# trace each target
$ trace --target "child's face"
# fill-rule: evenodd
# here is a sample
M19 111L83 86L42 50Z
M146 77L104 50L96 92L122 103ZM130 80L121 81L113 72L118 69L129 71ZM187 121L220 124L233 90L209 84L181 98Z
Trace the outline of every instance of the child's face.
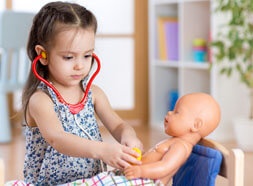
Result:
M80 81L87 76L91 68L92 58L92 54L94 50L95 34L93 30L89 29L83 30L85 29L75 29L73 28L68 30L58 33L54 41L54 44L50 51L48 60L49 60L48 64L49 72L49 80L53 82L55 86L56 85L61 85L66 87L71 86L79 85Z
M164 122L165 131L168 135L173 136L181 136L187 134L185 133L189 133L191 128L194 123L194 119L195 115L193 112L191 104L192 104L191 101L187 100L184 98L180 98L177 102L173 111L169 111L165 117Z

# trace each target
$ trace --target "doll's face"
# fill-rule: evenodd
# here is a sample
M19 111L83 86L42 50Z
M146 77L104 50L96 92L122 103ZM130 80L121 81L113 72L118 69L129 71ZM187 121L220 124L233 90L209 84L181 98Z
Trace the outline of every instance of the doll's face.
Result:
M191 132L191 128L194 124L195 113L192 107L193 101L188 99L184 97L181 97L177 102L173 111L169 111L165 117L164 121L164 125L165 131L168 135L173 136L181 136Z
M177 137L185 135L191 133L197 133L202 137L206 136L212 132L216 128L219 123L221 115L219 106L217 102L210 95L202 93L194 93L183 96L177 102L175 106L174 111L169 111L165 118L164 123L165 131L168 135L173 136L177 136Z

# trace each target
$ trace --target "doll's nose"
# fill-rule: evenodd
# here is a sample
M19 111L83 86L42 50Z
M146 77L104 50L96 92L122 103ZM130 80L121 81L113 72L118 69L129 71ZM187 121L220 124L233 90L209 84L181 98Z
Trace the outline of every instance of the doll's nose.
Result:
M171 115L173 111L168 111L168 113L166 114Z

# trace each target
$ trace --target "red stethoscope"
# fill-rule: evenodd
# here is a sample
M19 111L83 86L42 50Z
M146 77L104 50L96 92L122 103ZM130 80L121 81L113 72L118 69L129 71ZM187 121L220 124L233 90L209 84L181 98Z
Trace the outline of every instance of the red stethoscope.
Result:
M71 113L75 115L76 114L80 112L84 107L87 101L87 96L89 91L90 85L91 87L92 82L100 70L101 66L99 58L93 53L92 56L96 60L97 64L97 68L96 70L90 79L87 85L84 96L80 103L76 104L71 104L66 102L55 87L50 83L39 75L36 70L36 64L40 58L46 58L46 55L43 51L43 53L36 57L33 62L32 67L33 72L37 78L43 82L52 89L55 93L59 101L64 104L68 106Z

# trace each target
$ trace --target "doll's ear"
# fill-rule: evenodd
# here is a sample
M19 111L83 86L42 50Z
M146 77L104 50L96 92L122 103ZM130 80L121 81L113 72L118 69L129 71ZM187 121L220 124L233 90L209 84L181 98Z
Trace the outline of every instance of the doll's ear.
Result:
M193 125L191 129L192 132L198 132L201 128L203 125L203 120L200 118L196 118Z
M37 54L38 55L42 54L42 58L40 58L40 61L42 65L47 65L48 63L48 61L46 57L46 51L43 46L39 45L36 45L35 48L35 50Z

